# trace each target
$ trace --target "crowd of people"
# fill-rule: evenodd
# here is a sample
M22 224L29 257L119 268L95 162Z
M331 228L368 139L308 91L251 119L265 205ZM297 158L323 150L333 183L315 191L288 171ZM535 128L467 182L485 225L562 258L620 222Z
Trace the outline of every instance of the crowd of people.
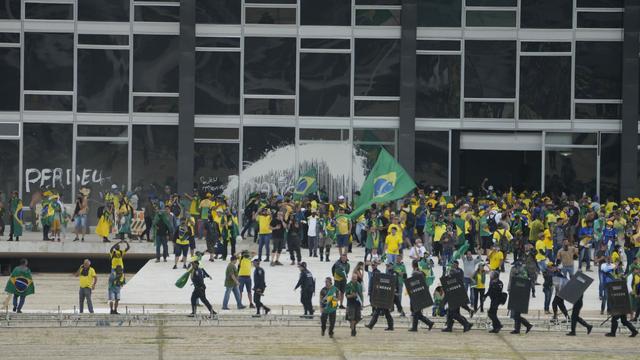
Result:
M433 189L417 189L399 201L374 205L364 214L351 216L353 204L341 195L332 203L323 192L295 200L292 194L272 195L266 193L250 194L240 220L237 210L222 197L194 190L191 194L177 195L168 190L164 198L158 197L145 204L146 231L138 237L155 242L157 263L169 259L168 243L173 242L174 256L173 268L187 268L195 289L192 298L194 315L197 301L202 301L211 313L215 313L206 299L204 281L208 276L199 261L230 260L225 273L225 292L223 309L227 309L229 297L233 293L239 309L243 309L242 298L246 291L250 307L268 314L269 308L260 302L265 288L265 269L260 265L282 266L288 252L289 264L300 269L300 278L295 287L301 289L301 301L306 317L314 315L313 296L316 289L315 280L304 257L326 262L335 261L321 291L319 300L323 336L328 323L331 336L337 309L345 309L354 336L362 314L365 292L371 297L373 276L383 271L396 277L394 305L400 316L406 316L402 307L403 281L410 276L423 276L428 287L435 283L435 266L441 266L443 274L459 278L468 295L468 303L454 306L441 285L433 290L432 316L447 316L444 331L451 331L455 319L468 331L472 326L460 312L460 308L467 310L470 316L485 310L485 299L490 298L488 316L492 323L492 332L499 332L502 327L496 309L506 301L501 278L507 281L506 291L510 292L516 278L530 282L531 297L542 291L545 312L558 321L571 321L571 335L575 335L576 323L582 323L590 333L592 327L579 317L582 299L575 303L570 316L559 292L578 269L596 278L602 315L608 310L606 286L609 282L621 280L627 284L633 305L633 321L637 321L640 309L640 198L630 198L617 202L610 199L603 201L585 196L549 195L536 192L497 191L483 185L479 192L452 197ZM123 193L114 188L112 192L105 194L96 232L107 243L113 235L122 241L131 236L131 217L140 204L136 193ZM372 329L381 314L387 319L387 330L393 330L393 319L389 310L372 308L372 321L366 326ZM86 261L79 273L82 289L96 286ZM253 239L257 246L256 254L236 251L236 242L244 238ZM635 337L637 331L624 315L612 317L612 329L608 336L615 336L619 319ZM434 323L412 307L412 331L417 330L418 322L424 322L431 329ZM510 312L516 324L513 333L519 333L523 324L529 333L532 326L518 312ZM354 247L364 247L364 255L352 269L348 258ZM73 219L80 229L86 220L76 221L84 206L80 196ZM120 282L123 264L114 264L113 269L114 284ZM120 248L111 251L112 259L123 257L127 249ZM114 291L112 311L116 313L119 294ZM507 258L511 261L511 271L505 274ZM87 290L81 290L80 301L87 298ZM406 271L405 260L411 265L411 272Z

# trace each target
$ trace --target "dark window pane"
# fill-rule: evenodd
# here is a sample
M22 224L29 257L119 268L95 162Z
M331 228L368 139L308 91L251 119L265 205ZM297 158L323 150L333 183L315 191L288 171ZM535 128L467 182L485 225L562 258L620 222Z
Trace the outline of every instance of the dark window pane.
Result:
M362 174L362 179L369 175L370 172L376 162L381 149L383 148L393 156L395 157L395 146L392 144L353 144L354 150L356 157L363 159L363 169L358 168L354 165L354 175L358 173ZM354 191L359 191L362 184L357 182L357 177L354 181ZM354 159L354 164L360 163Z
M567 29L572 28L573 0L522 0L521 5L521 28L552 28Z
M133 90L137 92L178 92L178 69L179 47L178 36L156 35L139 35L137 33L134 37L134 57Z
M5 136L19 136L19 124L15 123L0 123L0 135Z
M83 21L102 21L125 22L130 22L129 10L130 0L78 0L78 20Z
M516 53L516 41L465 41L465 77L464 81L465 91L465 97L470 98L515 98Z
M0 0L0 19L20 19L21 9L21 0Z
M165 113L177 113L179 109L179 97L148 97L134 96L133 112L138 112Z
M460 161L460 188L453 191L472 191L474 195L480 193L480 185L485 177L490 179L490 183L495 189L506 190L513 186L515 192L536 190L541 188L542 155L541 151L515 151L493 150L461 150L459 155Z
M605 8L624 8L624 0L577 0L577 7L588 8L596 8L600 7Z
M129 109L129 50L88 49L78 49L77 104L77 112L101 112L128 113Z
M620 99L622 95L621 93L622 81L622 42L576 42L575 87L575 98L580 99Z
M399 116L399 101L374 101L356 100L354 106L354 110L355 116L378 117L395 117Z
M24 33L25 42L24 75L24 88L27 90L54 90L69 91L73 90L73 34L59 33Z
M6 210L8 210L8 206L12 190L13 191L19 191L19 175L20 171L19 167L20 145L18 140L0 140L0 194L0 199L4 204Z
M298 0L245 0L245 3L248 4L296 4Z
M196 0L196 22L199 23L227 24L240 24L242 2L237 0Z
M295 129L286 127L245 127L243 130L243 167L245 170L251 168L255 163L264 158L269 154L285 147L295 144ZM295 149L291 149L290 155L283 158L290 158L292 165L295 161ZM270 171L268 166L265 166L266 171Z
M579 12L577 15L577 20L578 28L623 28L623 12L606 12L602 13L592 12Z
M98 137L127 137L128 131L128 127L125 125L77 125L77 136Z
M300 53L300 116L349 116L350 110L350 71L351 65L350 54Z
M513 7L517 6L517 0L466 0L466 5L469 6L498 6Z
M359 142L395 142L396 139L395 130L387 129L354 129L353 131L354 141Z
M72 95L25 95L24 104L24 110L43 111L72 111Z
M524 52L571 52L571 43L567 42L521 42L521 51Z
M0 43L20 43L20 34L18 33L0 33Z
M179 22L179 7L173 6L134 6L135 14L135 21L152 22Z
M196 52L195 109L197 114L239 115L240 111L240 52Z
M400 56L400 40L392 39L355 39L355 53L354 96L399 96Z
M71 124L48 124L27 123L23 125L23 131L24 191L23 199L25 204L29 204L33 193L43 189L50 189L61 193L63 202L71 202L72 164L73 129Z
M612 119L617 120L622 119L622 104L603 104L581 103L575 103L575 119Z
M417 60L416 108L416 116L424 118L460 118L460 85L461 57L458 55L418 55Z
M2 79L0 82L0 111L18 111L20 106L20 48L0 48L0 79Z
M40 19L63 20L73 20L73 4L61 4L39 3L25 3L25 19Z
M198 139L239 139L239 129L235 128L215 128L195 127L195 138Z
M335 49L350 49L350 39L319 39L309 38L307 39L301 39L301 48L314 48Z
M521 119L570 119L571 105L571 57L545 56L521 56L520 61L520 104L519 115Z
M79 44L102 45L129 45L129 35L109 35L87 34L78 34L78 40Z
M215 196L221 195L233 178L237 181L239 169L239 144L232 144L196 143L194 146L194 180L203 186L200 190L204 193L210 193Z
M401 5L402 1L403 0L356 0L355 4L358 5Z
M516 27L516 13L513 11L467 11L466 16L466 26L473 27Z
M581 196L584 191L590 196L595 195L596 189L596 181L597 167L596 163L597 153L597 149L548 149L546 150L545 173L545 191L556 195L564 192L568 195L572 195Z
M621 166L620 156L621 142L621 134L614 134L602 133L601 135L600 184L600 198L604 200L610 197L616 199L619 195L619 190Z
M296 8L257 8L245 7L245 24L296 24Z
M465 102L465 118L478 118L501 119L514 119L514 103L485 102Z
M428 189L432 186L446 191L448 187L449 139L449 131L416 131L415 136L415 180L418 186L424 189Z
M418 2L418 18L417 23L419 27L461 27L461 22L462 0L423 0Z
M76 181L77 185L76 190L83 188L87 188L91 189L89 196L89 205L91 209L90 214L94 213L103 201L101 195L111 190L111 185L114 184L121 188L125 189L128 181L128 144L126 141L112 142L88 142L78 141L76 144ZM88 216L89 225L93 225L97 224L97 216ZM73 201L73 199L69 199L67 202Z
M196 37L196 47L217 47L236 48L240 48L240 38L231 38L209 37Z
M159 197L163 197L162 188L167 184L174 192L176 190L178 133L178 126L156 125L134 125L132 137L132 187L143 186L146 192L152 192Z
M295 86L296 38L245 37L245 65L244 74L245 94L273 94L277 95L286 94L295 94Z
M338 129L305 129L301 128L299 131L299 136L300 140L317 140L338 141L342 140L342 130Z
M245 114L256 115L295 115L295 100L291 99L245 99L245 103L244 110Z
M344 26L351 26L351 2L342 0L302 0L300 6L301 18L300 25L321 25ZM326 9L332 9L329 11Z
M356 12L356 25L365 26L400 26L400 10L372 9L357 9Z
M417 40L417 50L428 50L451 51L459 51L461 46L460 45L460 41L435 40L434 40Z
M500 119L502 118L507 119L514 119L514 103L487 102L465 102L465 118L477 118Z
M545 143L555 145L597 145L597 134L593 133L568 133L547 133L545 137Z

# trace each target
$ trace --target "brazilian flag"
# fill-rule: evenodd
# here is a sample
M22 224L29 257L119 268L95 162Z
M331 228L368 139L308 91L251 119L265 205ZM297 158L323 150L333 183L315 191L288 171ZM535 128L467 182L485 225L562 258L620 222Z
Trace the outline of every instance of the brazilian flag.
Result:
M31 273L31 272L28 268L19 266L14 269L5 287L5 292L11 294L21 296L25 296L29 295L34 294L35 288Z
M382 147L378 158L370 173L365 180L360 191L356 208L349 216L352 219L357 218L375 203L384 203L402 198L417 186L413 180L396 160Z
M293 195L293 200L299 200L308 195L317 192L318 188L317 183L317 172L315 168L311 168L298 179L296 183Z

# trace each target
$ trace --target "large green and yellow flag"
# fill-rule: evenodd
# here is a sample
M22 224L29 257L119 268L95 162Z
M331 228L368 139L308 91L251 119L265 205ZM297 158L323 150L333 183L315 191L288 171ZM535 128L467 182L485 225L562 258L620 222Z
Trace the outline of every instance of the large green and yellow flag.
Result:
M31 272L28 268L17 266L13 271L6 285L5 290L6 293L12 294L20 296L25 296L33 294L35 291L34 283L33 282Z
M317 173L315 168L311 168L300 177L297 181L294 189L293 198L295 200L299 200L308 195L314 193L318 191L317 180Z
M356 209L348 216L352 219L355 219L370 208L373 203L383 203L396 200L401 198L414 189L417 186L413 180L396 160L382 147L380 153L376 162L370 173L365 180L360 191L360 195L357 200Z

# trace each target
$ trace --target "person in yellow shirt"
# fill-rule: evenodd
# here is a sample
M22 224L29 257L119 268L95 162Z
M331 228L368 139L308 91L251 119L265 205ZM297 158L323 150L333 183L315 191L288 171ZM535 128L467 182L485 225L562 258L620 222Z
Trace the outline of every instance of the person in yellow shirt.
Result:
M507 224L501 223L500 228L496 230L493 234L493 242L500 247L501 251L505 252L508 250L509 244L512 240L513 236L507 228Z
M489 261L489 267L491 271L499 271L502 267L504 260L504 255L500 249L499 245L498 244L494 244L492 248L489 252L487 257Z
M85 299L87 303L88 312L93 313L93 306L91 298L92 292L94 290L97 283L97 278L96 273L93 267L91 267L91 263L89 259L85 259L79 269L76 271L75 276L79 276L79 283L80 287L79 294L79 312L83 314Z
M211 199L212 195L209 193L207 193L204 199L200 201L198 208L199 208L199 212L200 216L198 220L198 236L201 241L205 235L205 227L207 232L206 236L208 237L213 230L210 225L208 221L209 217L209 213L211 208L212 203Z
M255 308L253 301L251 290L252 290L251 272L252 268L252 262L250 258L249 250L242 251L238 265L238 275L240 298L242 298L243 289L246 289L250 305L250 308Z
M338 207L338 215L336 218L336 224L337 234L336 239L339 255L347 253L348 249L348 243L352 225L350 220L345 215L345 209L342 207Z
M543 239L545 246L545 253L548 259L554 258L553 257L553 241L550 229L546 228L543 232Z
M390 233L386 236L385 243L385 251L387 258L387 264L395 264L397 256L400 254L400 248L403 241L401 232L399 232L397 227L390 227Z
M434 226L433 249L433 256L437 256L440 264L443 249L441 241L443 237L447 232L447 226L441 217L435 224Z
M547 249L544 240L544 236L542 232L535 244L536 254L535 258L539 268L540 272L544 272L546 270L546 266L547 258L546 251Z
M271 223L273 219L271 214L268 208L264 207L259 211L259 214L257 215L258 229L258 258L262 259L262 250L264 246L266 249L266 253L265 262L270 262L270 242L272 234L272 230Z
M117 266L121 266L124 271L123 256L129 251L130 247L129 242L122 240L117 243L113 245L109 252L111 260L111 269L113 273ZM125 243L126 247L123 251L120 247L120 243Z

